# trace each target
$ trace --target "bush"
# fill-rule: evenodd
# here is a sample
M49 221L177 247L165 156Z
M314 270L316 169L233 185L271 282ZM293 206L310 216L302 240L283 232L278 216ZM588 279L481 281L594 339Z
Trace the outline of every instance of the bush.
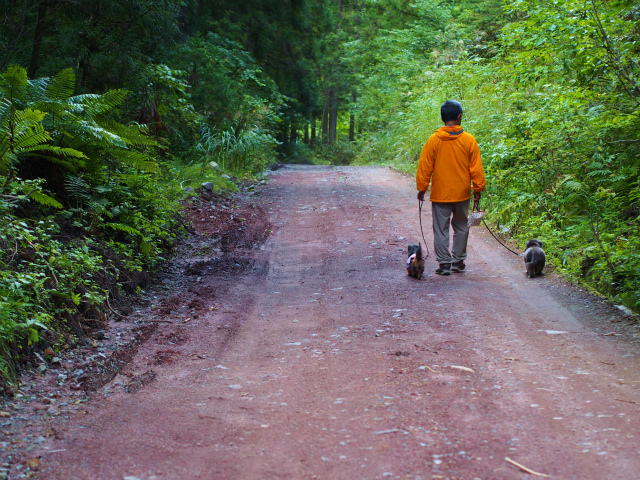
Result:
M65 70L55 77L29 81L23 68L13 66L0 77L0 215L0 340L0 383L11 374L19 351L34 345L46 334L48 344L58 348L68 336L83 337L104 319L103 309L108 296L131 280L130 273L155 266L179 234L180 215L179 188L169 167L155 160L160 146L145 135L145 127L134 124L125 127L110 116L125 99L126 92L110 91L100 95L73 96L75 78L71 70ZM135 291L135 282L128 289Z
M334 165L350 165L355 161L356 157L355 143L342 140L340 140L333 143L321 143L316 146L313 151L315 160L318 163Z

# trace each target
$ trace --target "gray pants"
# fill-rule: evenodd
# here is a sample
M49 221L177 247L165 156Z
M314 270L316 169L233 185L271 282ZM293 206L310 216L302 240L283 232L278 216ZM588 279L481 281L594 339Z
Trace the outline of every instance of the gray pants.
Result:
M450 203L438 203L432 202L432 212L434 240L436 259L439 263L454 263L467 259L467 243L469 234L468 217L469 200ZM453 229L453 247L451 253L449 250L449 230L450 224Z

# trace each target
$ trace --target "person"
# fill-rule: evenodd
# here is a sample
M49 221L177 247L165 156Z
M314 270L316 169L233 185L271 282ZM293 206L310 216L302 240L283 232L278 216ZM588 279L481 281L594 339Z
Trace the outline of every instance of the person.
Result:
M461 273L465 268L469 230L467 223L472 186L474 201L478 203L486 184L478 143L472 135L464 131L461 125L463 110L459 102L449 99L441 106L441 116L444 126L439 128L426 142L419 159L416 177L419 201L424 201L425 194L431 182L430 200L432 204L432 211L435 253L439 266L435 274L448 275L452 272ZM451 225L453 232L453 249L449 251L449 231Z

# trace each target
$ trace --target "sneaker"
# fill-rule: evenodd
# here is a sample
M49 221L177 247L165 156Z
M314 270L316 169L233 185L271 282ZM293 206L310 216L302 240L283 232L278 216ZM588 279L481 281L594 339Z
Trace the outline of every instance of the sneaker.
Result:
M436 274L446 276L450 275L451 271L451 265L447 263L445 264L440 264L439 268L435 271Z
M460 273L465 270L466 266L464 262L464 261L461 260L461 261L451 264L451 272L458 273Z

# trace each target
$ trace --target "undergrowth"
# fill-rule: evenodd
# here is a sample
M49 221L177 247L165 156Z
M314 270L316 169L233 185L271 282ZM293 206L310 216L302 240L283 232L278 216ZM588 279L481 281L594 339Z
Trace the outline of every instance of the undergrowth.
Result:
M28 361L33 348L51 347L56 351L86 340L93 330L104 324L109 298L122 290L136 292L144 272L158 264L179 235L181 221L180 188L169 165L159 160L161 147L146 134L144 126L135 124L125 125L117 121L117 110L128 94L122 91L109 91L101 95L73 95L76 77L69 69L52 78L28 80L24 68L12 66L0 78L0 261L0 390L14 379L17 366Z

